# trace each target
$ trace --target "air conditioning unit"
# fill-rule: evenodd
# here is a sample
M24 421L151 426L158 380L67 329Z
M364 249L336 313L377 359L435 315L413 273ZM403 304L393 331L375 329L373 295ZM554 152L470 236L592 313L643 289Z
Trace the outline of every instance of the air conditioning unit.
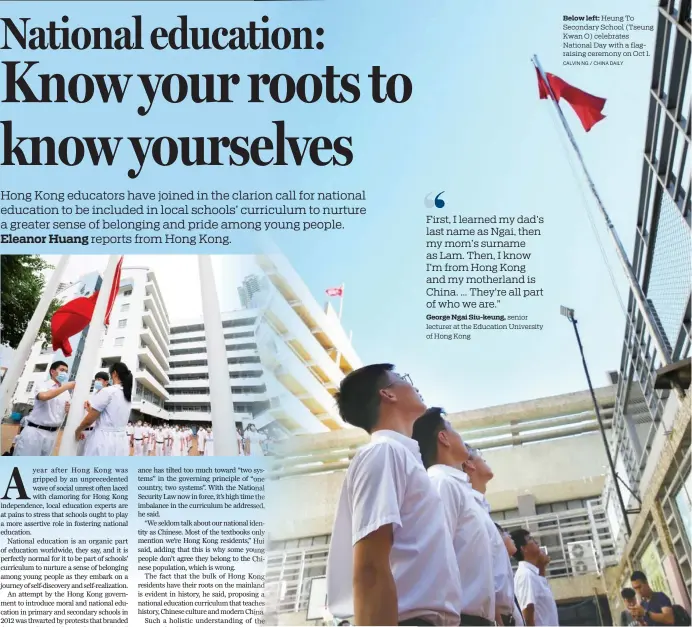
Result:
M572 542L567 544L568 553L572 570L575 576L587 574L588 573L599 572L599 567L593 542L591 541L582 541L578 542Z

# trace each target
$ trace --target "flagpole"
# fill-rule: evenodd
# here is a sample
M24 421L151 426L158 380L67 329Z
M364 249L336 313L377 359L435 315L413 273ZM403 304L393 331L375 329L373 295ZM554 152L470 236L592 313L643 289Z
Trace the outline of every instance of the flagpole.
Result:
M61 281L64 272L70 259L70 255L62 255L48 281L45 289L21 339L0 387L0 420L4 417L11 409L15 389L35 343L41 326L47 314Z
M338 316L340 323L342 319L343 308L343 304L345 291L345 283L341 283L341 289L340 304Z
M629 261L625 250L587 168L584 159L573 134L536 55L533 56L532 61L550 95L564 129L575 152L596 202L605 221L616 248L617 255L626 274L633 294L648 331L659 354L659 358L663 366L671 365L671 357L662 335L656 323L646 298L640 286L635 273Z
M236 424L225 339L211 257L207 255L199 255L198 260L199 274L209 379L212 431L214 435L214 455L219 456L238 456Z
M63 431L58 456L77 456L77 442L75 438L75 430L81 423L85 415L84 405L88 398L93 377L99 368L100 342L105 330L105 317L115 276L120 259L120 255L109 255L85 341L83 350L75 380L75 386L70 403L70 407ZM137 364L127 364L130 369L134 369Z

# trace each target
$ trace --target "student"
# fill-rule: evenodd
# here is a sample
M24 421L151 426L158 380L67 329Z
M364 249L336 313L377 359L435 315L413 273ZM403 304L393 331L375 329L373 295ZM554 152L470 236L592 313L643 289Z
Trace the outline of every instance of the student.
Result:
M515 575L515 592L527 626L549 626L553 627L559 625L559 620L556 603L547 580L538 573L543 557L540 547L532 537L530 532L523 529L512 531L511 536L517 550L514 558L520 563Z
M264 452L262 448L262 443L267 439L265 435L257 431L257 430L254 424L249 424L247 428L245 436L248 443L248 455L263 456Z
M634 617L631 612L637 605L636 592L631 588L625 588L621 590L621 596L626 607L626 609L620 613L620 623L621 627L636 627L646 625L644 621Z
M57 433L69 411L70 397L69 391L74 389L75 383L68 380L68 365L63 361L55 361L49 368L50 379L38 388L36 392L34 406L31 412L26 418L26 423L17 440L15 447L14 456L51 456L57 437Z
M138 420L134 428L133 436L134 448L134 456L143 456L143 444L145 429L142 425L142 421Z
M632 589L641 597L641 602L630 609L631 614L636 618L641 620L647 625L675 625L676 623L673 609L673 605L669 597L664 592L654 592L649 585L646 575L640 571L634 571L631 576Z
M460 468L469 459L469 452L461 437L453 428L440 408L430 408L414 423L413 438L419 445L423 463L434 488L440 496L445 509L445 519L452 541L457 564L460 574L463 595L461 607L461 625L495 625L495 592L492 549L487 521L487 514L476 501L468 475Z
M206 435L205 442L205 446L204 453L205 457L214 456L214 437L213 430L210 428Z
M372 436L370 443L358 451L349 465L338 503L327 565L328 606L331 614L340 619L355 617L352 622L358 625L459 625L459 609L462 605L460 577L450 537L445 524L443 505L423 466L418 445L411 437L414 423L427 409L408 377L395 374L392 364L374 364L355 370L342 380L337 398L340 414L344 421L367 431Z
M468 476L473 489L472 494L478 504L485 513L485 521L492 552L492 560L495 595L495 610L497 620L502 615L509 615L513 614L514 598L514 583L511 562L504 542L498 533L495 524L490 515L491 508L485 497L487 485L494 477L492 470L478 449L469 449L469 456L463 465L463 470Z
M91 408L91 402L100 390L109 385L109 380L110 378L108 373L103 371L97 373L94 378L93 389L94 390L90 400L85 401L84 406L87 413ZM93 425L83 430L84 437L78 441L77 448L77 456L83 456L85 447L86 440L91 434L93 430Z
M204 455L204 447L206 432L203 426L197 431L197 449L198 455Z
M515 595L511 615L501 614L501 621L504 626L523 626L525 623ZM508 555L510 558L515 556L517 550L512 539L510 534L497 523L495 523L496 528L502 539ZM509 575L512 579L513 577L511 562L508 563L509 571Z
M86 441L84 452L85 456L129 456L129 443L126 431L126 427L130 418L133 381L132 373L124 363L119 362L112 365L109 370L111 378L113 384L100 390L91 401L91 408L75 432L75 436L78 441L82 438L85 429L93 425L93 431Z
M155 439L155 456L163 456L164 450L164 429L159 425L156 430Z

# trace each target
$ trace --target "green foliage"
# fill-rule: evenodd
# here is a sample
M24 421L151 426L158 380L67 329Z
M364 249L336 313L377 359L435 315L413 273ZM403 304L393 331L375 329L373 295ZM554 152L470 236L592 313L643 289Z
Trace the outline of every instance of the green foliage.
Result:
M38 304L45 287L45 278L42 271L53 268L44 259L37 255L1 255L0 263L0 340L13 348L17 347L30 320ZM59 301L54 298L40 329L38 339L42 340L45 347L51 340L50 319L60 305Z

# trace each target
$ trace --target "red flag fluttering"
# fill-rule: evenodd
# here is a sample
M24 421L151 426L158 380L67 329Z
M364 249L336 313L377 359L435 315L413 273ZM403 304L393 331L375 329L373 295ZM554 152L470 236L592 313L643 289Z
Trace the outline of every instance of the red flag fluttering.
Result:
M562 98L569 103L578 117L583 127L587 132L597 123L605 118L601 110L605 107L606 100L583 91L569 84L558 76L549 73L545 74L550 91L546 85L538 69L536 69L539 87L539 97L546 100L550 95L551 89L558 103Z
M72 356L72 349L69 338L82 332L91 322L98 297L100 291L96 291L90 297L79 297L66 303L55 312L51 319L51 327L52 347L54 351L61 350L66 357ZM111 311L119 290L121 275L121 270L124 257L121 256L116 268L103 323L108 327Z
M87 297L80 297L66 303L55 312L51 319L51 325L52 347L54 351L61 350L66 357L72 356L72 349L69 338L83 331L91 321L99 292L98 291Z
M331 297L336 296L343 296L343 287L332 287L334 288L329 288L326 290L326 294Z

